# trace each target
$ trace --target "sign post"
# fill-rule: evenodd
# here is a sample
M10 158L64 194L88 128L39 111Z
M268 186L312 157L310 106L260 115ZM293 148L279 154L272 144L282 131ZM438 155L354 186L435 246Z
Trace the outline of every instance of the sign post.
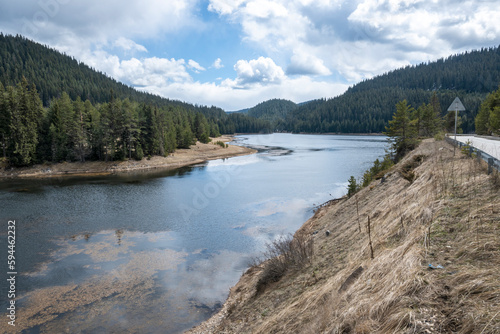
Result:
M464 111L466 110L459 98L460 97L456 97L452 103L449 107L447 111L455 111L455 124L454 139L456 143L457 126L458 116L458 111ZM454 149L454 156L455 154L455 147Z

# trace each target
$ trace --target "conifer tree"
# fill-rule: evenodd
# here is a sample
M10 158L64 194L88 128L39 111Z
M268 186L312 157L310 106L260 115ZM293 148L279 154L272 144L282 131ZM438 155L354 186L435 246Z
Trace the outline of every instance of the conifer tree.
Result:
M71 133L72 138L71 140L74 144L74 154L80 162L85 162L85 158L88 153L88 131L89 125L87 111L84 102L78 97L73 103L73 119Z
M435 92L432 96L429 104L424 104L418 109L421 109L421 117L422 117L420 130L419 135L422 135L426 137L433 137L442 130L442 126L441 109L438 97Z
M358 185L356 180L354 176L351 176L349 180L348 181L348 197L350 197L354 195L358 190Z
M67 160L72 160L74 144L73 140L76 136L76 129L73 104L68 94L64 92L59 99L54 100L51 105L49 112L50 124L49 130L51 141L52 161L57 162Z
M7 154L8 142L10 134L10 123L11 119L10 110L7 103L7 92L0 81L0 138L2 149L3 157L6 158Z
M481 107L481 111L483 109L483 105L485 109L489 110L489 115L487 123L487 126L490 133L500 134L500 86L499 89L495 91L490 94ZM481 118L479 122L484 122ZM485 115L481 117L486 118Z
M434 92L431 97L430 105L431 105L433 113L434 133L435 134L443 130L443 119L441 114L442 112L440 103L438 95Z
M101 160L103 151L103 132L101 124L101 115L98 109L93 106L92 105L89 100L86 100L84 104L85 112L87 114L89 122L89 129L88 133L89 139L88 143L90 148L91 159L96 160Z
M137 138L140 134L139 121L139 117L137 111L137 106L129 101L128 99L125 99L122 104L123 114L124 119L123 124L123 135L124 143L128 149L128 158L131 159L132 157L132 151L135 147L137 140Z
M391 145L391 149L395 155L393 160L397 161L416 146L417 132L414 123L411 123L410 116L414 109L408 105L406 99L397 103L396 107L396 111L393 116L392 120L390 120L385 132L384 133L389 137L388 140Z
M490 96L487 96L489 97L485 100L481 106L479 111L475 119L475 122L476 134L481 135L488 135L491 133L490 128L490 108L489 104Z
M27 80L24 78L16 87L16 93L13 88L9 95L9 105L11 114L10 131L13 147L12 155L10 161L13 165L22 166L26 166L36 161L36 149L38 142L38 123L41 116L41 104L39 99L33 99L34 94L30 94Z

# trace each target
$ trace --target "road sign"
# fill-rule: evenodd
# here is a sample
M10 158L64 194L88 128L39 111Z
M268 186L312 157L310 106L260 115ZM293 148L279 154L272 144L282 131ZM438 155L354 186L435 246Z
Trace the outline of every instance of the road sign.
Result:
M447 111L464 111L466 110L459 98L460 97L456 97L452 103L449 107Z
M454 135L455 143L456 143L457 123L458 115L458 111L464 111L466 110L459 98L460 97L456 97L450 106L449 105L448 111L455 111L455 137ZM454 156L455 154L455 146L454 148Z

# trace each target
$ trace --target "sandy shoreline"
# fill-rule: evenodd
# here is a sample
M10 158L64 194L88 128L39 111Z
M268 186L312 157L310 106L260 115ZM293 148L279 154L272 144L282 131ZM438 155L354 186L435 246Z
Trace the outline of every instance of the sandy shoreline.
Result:
M232 141L233 136L224 136L213 139L211 143L205 144L198 142L189 149L179 149L174 153L166 157L156 156L138 161L134 160L120 161L112 161L108 162L100 161L61 163L54 163L40 164L29 167L15 168L0 168L0 179L13 178L45 178L65 176L88 176L105 175L142 170L160 169L165 170L174 169L207 161L244 155L252 154L257 151L246 147L231 145L225 149L214 143L218 141L228 142Z

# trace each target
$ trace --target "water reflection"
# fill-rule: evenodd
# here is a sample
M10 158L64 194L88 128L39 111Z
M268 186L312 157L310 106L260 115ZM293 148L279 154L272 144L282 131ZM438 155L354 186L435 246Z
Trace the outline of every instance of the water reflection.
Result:
M23 320L16 330L32 329L30 331L62 332L78 324L77 332L92 331L134 333L140 332L157 333L175 332L197 323L219 308L227 296L229 286L235 284L234 272L241 272L245 267L245 254L229 251L211 252L203 248L192 252L176 251L168 248L176 242L175 233L169 232L148 233L132 232L119 229L114 231L103 231L93 234L74 235L67 239L57 240L59 248L51 254L51 260L43 264L38 271L27 274L31 282L39 288L23 295L20 299L18 317ZM141 317L149 321L138 321ZM93 321L81 321L89 318ZM58 322L52 322L56 317Z
M73 178L69 177L40 180L12 180L0 183L1 221L15 218L18 222L19 285L23 294L19 300L19 328L28 332L122 332L175 333L186 329L210 316L221 304L246 267L249 259L263 250L266 243L280 235L294 231L309 218L315 205L343 195L350 175L361 176L374 160L383 154L385 139L377 140L372 137L264 135L245 137L248 145L262 147L258 154L208 162L174 171L155 170L103 177ZM196 214L183 217L182 208L196 209ZM1 310L6 305L4 300L0 300Z
M131 172L126 172L104 175L92 175L74 176L68 175L47 177L43 178L23 179L3 179L0 183L0 190L9 191L15 193L40 193L47 187L69 187L88 184L99 185L119 185L123 184L134 185L141 185L155 179L167 177L188 177L193 171L205 168L207 164L198 164L195 166L187 166L174 170L164 169L160 169L139 170Z

